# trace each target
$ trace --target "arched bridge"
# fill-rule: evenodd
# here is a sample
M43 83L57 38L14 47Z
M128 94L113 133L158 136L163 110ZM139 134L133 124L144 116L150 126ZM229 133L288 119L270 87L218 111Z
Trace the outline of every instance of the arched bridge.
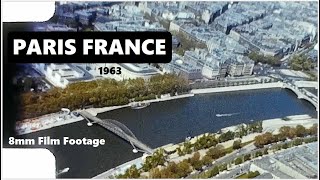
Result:
M318 110L318 98L316 96L302 88L297 87L296 85L290 82L285 82L287 83L283 83L283 88L285 88L289 89L295 93L297 95L298 99L303 99L310 102L316 109L317 112Z
M136 138L129 128L128 128L123 124L118 121L110 119L105 119L103 120L99 118L92 115L86 111L79 111L78 113L88 121L91 122L96 123L115 134L127 141L132 145L134 149L150 154L154 153L153 152L153 149L149 148L148 146L144 144Z

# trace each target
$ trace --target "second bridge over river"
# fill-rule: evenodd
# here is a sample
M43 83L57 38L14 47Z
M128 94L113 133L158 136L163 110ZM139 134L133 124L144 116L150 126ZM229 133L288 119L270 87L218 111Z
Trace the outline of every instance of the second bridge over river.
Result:
M123 124L118 121L111 119L103 119L103 120L97 117L90 114L89 112L85 111L79 111L78 113L85 119L90 122L98 124L108 130L122 138L127 141L133 146L134 150L143 152L148 154L152 154L153 153L153 149L152 149L137 139L130 129L128 128Z

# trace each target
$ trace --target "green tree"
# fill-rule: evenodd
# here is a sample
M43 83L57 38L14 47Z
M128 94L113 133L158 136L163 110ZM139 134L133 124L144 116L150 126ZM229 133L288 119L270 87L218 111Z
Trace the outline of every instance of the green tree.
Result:
M247 161L251 159L251 154L248 154L244 155L244 161Z
M274 136L275 141L279 142L280 141L284 142L287 138L284 134L280 133L275 135Z
M184 177L185 177L191 173L192 172L190 164L186 161L181 161L183 162L178 163L177 167L178 169L178 173L177 173L179 177L179 178Z
M291 139L295 137L296 135L295 129L288 126L284 126L279 129L279 134L282 139L286 138L290 138Z
M182 147L183 154L188 154L192 153L193 149L193 148L192 144L188 141L183 143L183 149Z
M269 144L275 142L275 137L271 134L273 133L268 132L267 133L260 135L256 136L254 140L254 144L255 146L260 148L267 144Z
M298 138L294 140L293 143L295 146L301 145L303 141L301 140L303 139Z
M318 125L317 124L313 124L313 126L308 129L308 133L311 135L317 135L318 131Z
M137 170L136 165L132 165L129 169L126 170L124 174L121 174L116 177L119 178L123 178L121 179L125 178L136 179L140 177L140 173L138 169Z
M214 168L210 169L208 172L208 178L210 177L217 176L215 175L219 174L219 170L218 166L214 166Z
M307 56L303 55L297 55L293 56L293 57L289 63L289 65L291 69L301 71L301 70L306 71L308 71L312 69L313 67L312 62Z
M200 158L200 154L201 153L198 152L194 153L194 154L189 160L189 162L191 165L192 166L196 169L198 170L201 169L202 163L201 165Z
M263 135L259 135L255 137L254 140L254 144L256 147L261 148L264 146L265 142L264 137L263 139Z
M219 165L219 171L221 172L227 170L227 164L225 163L221 163L223 164Z
M305 127L301 125L297 125L295 129L296 136L300 137L304 137L307 133L307 131Z
M258 151L255 153L255 157L259 157L263 155L264 154L260 151Z
M214 134L206 134L204 135L197 139L197 140L194 145L195 150L198 150L208 148L214 146L218 143L218 141L215 136Z
M178 175L179 171L178 166L175 162L169 162L168 166L162 171L166 173L168 178L179 178Z
M282 149L287 149L289 147L288 143L284 143L282 146Z
M207 155L206 155L204 156L203 156L202 160L201 160L203 165L209 166L208 165L212 164L212 160L213 161L211 157Z
M160 170L158 168L154 168L150 170L150 178L175 178L173 179L181 178L185 177L191 173L191 166L185 159L177 164L174 162L169 162L168 165Z
M279 63L280 58L275 57L271 56L263 56L265 55L258 53L260 52L253 52L255 51L248 53L248 57L254 61L256 62L254 63L258 63L260 62L264 64L269 64L273 66L279 66L280 62Z
M152 169L151 169L149 174L150 178L157 179L163 178L160 170L158 169L160 168L154 168Z
M241 157L239 157L234 160L235 165L237 165L243 163L243 158Z
M223 133L219 136L219 141L220 143L223 142L233 139L234 139L235 135L235 133L231 131L227 131L229 132Z
M142 169L145 171L149 171L149 170L158 166L159 165L164 165L164 164L166 161L166 156L164 154L164 150L162 149L158 149L158 150L154 152L152 156L148 156L145 161L142 165Z
M308 143L314 142L318 140L318 138L316 137L313 137L309 138L303 139L303 142Z
M233 146L232 146L234 150L236 149L240 149L241 147L241 140L237 140L233 142Z
M210 156L212 159L217 159L225 155L226 153L226 151L222 145L216 145L218 146L209 149L206 153L206 155Z

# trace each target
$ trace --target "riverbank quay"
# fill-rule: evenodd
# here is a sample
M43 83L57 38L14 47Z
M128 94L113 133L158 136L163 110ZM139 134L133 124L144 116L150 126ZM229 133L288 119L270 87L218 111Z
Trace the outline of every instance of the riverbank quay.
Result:
M16 123L16 131L17 135L22 135L40 131L56 127L61 126L72 123L78 122L83 120L82 116L77 117L72 115L66 115L59 113L54 113L46 115L35 118L22 120Z
M23 120L16 123L16 129L17 135L20 135L27 134L56 127L76 122L84 120L83 116L78 116L78 117L71 114L64 114L60 112L58 113L54 113L42 116L36 118L28 119ZM83 109L88 112L94 116L96 116L100 113L102 113L106 112L123 108L131 107L131 103L128 104L119 106L115 106L99 108L91 108ZM184 98L192 97L195 95L191 93L187 94L177 95L175 96L165 95L160 98L148 100L141 101L141 102L146 103L154 103L173 100Z
M190 94L185 94L173 96L168 96L170 95L162 96L161 98L146 100L140 102L142 103L155 103L160 102L173 100L185 98L192 97L195 95L192 93L188 93ZM128 107L132 107L131 106L132 103L129 103L129 104L121 106L104 107L102 108L89 108L85 110L90 113L95 116L96 116L100 113L104 113L105 112L114 110Z
M283 86L283 82L282 82L278 81L280 82L263 83L257 84L253 84L237 86L218 87L212 88L199 89L195 89L191 90L191 93L196 94L214 93L225 92L237 91L252 90L260 89L277 88L282 88Z
M298 125L302 125L306 128L308 128L315 124L318 124L318 120L308 115L297 115L293 116L289 116L281 118L271 119L262 121L262 125L263 129L261 133L254 133L246 135L240 138L235 138L231 140L216 144L222 146L226 149L231 151L234 141L240 140L243 146L240 150L234 150L230 153L214 161L215 163L225 161L232 161L237 157L239 153L249 153L255 151L256 147L254 146L253 142L256 136L263 134L267 132L271 132L272 134L276 134L279 129L284 126L294 127ZM167 145L156 148L156 150L162 149L166 152L170 152L167 156L167 160L171 162L178 163L193 157L195 153L200 153L200 158L205 156L209 148L197 150L189 154L181 155L178 154L177 149L183 146L185 142L175 144L171 143ZM130 162L120 165L115 168L109 170L97 176L97 177L102 178L113 178L120 174L124 172L133 165L136 165L137 168L143 166L135 163L139 162L144 163L145 156L137 159L134 163L130 165ZM240 124L239 125L231 126L220 130L224 132L235 130L245 124ZM198 136L192 138L187 141L193 143L199 139L203 136L207 135L210 133L205 133ZM149 177L149 172L144 172L140 175L144 177ZM216 133L216 137L219 137L220 134Z

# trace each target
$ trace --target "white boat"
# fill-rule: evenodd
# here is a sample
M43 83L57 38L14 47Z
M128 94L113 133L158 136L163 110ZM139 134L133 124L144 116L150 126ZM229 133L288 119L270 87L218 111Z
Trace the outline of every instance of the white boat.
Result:
M228 114L216 114L216 117L226 117L236 115L241 113L230 113Z
M61 170L59 170L56 174L56 176L59 176L60 175L68 172L70 168L68 167L66 168L65 168Z
M60 171L60 173L64 173L69 171L70 168L68 167L66 168L64 168L64 169Z
M150 103L146 102L148 103L144 102L138 102L136 103L132 103L131 106L132 109L141 109L146 107L150 105Z

